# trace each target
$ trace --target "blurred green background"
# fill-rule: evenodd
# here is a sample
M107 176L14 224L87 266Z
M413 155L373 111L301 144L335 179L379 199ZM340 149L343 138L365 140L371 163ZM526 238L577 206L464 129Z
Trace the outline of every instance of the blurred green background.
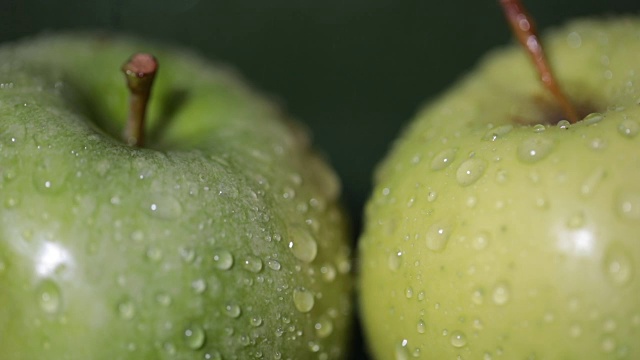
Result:
M362 207L371 187L370 180L375 165L385 154L393 140L423 102L433 97L470 69L487 50L508 43L511 38L496 0L431 1L419 0L226 0L0 0L0 41L6 41L32 34L60 29L105 29L136 34L194 49L208 57L235 67L255 86L279 102L292 115L307 124L314 137L314 141L342 177L344 199L352 216L356 233L360 229ZM640 13L639 0L537 0L526 2L540 29L558 25L569 18L581 16L603 16L621 13ZM358 337L353 358L363 357L362 342Z

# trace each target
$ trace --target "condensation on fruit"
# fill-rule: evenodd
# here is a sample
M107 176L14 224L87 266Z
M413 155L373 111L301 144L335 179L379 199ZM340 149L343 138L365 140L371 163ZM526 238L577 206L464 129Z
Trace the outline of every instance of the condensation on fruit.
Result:
M622 121L619 125L617 129L619 134L620 134L627 138L634 138L639 132L640 134L640 124L636 121L629 119L627 119Z
M152 196L154 199L148 207L148 213L154 217L162 219L175 219L181 216L183 211L182 206L178 200L174 197L170 195L164 194L155 194Z
M224 311L226 315L232 318L237 318L241 315L242 311L240 306L234 303L231 303L224 306Z
M426 246L429 250L436 251L440 251L444 250L451 234L452 229L452 225L445 221L431 224L427 230L426 235Z
M501 306L506 304L509 302L511 294L510 293L510 289L509 285L505 282L498 282L494 287L492 293L492 299L495 304Z
M431 163L431 170L441 170L447 167L452 163L456 155L458 149L447 149L442 151L435 155Z
M640 190L628 188L618 190L615 197L615 209L618 215L622 218L628 220L636 221L640 220Z
M38 303L41 309L46 313L50 314L54 314L59 312L62 306L62 295L61 290L57 284L57 283L50 279L44 279L38 286L36 292Z
M596 190L604 178L606 173L603 167L598 167L592 171L582 183L580 187L580 192L582 196L587 197L591 196Z
M201 349L205 343L206 339L206 333L204 329L200 325L196 324L189 324L183 332L183 339L188 348L195 350Z
M387 263L388 267L391 271L396 271L400 268L402 264L402 260L403 252L399 250L397 250L390 253L388 259Z
M497 127L490 129L486 131L482 138L482 140L489 141L496 141L496 140L504 138L508 133L510 133L514 126L510 125L502 125Z
M622 286L627 285L632 278L634 269L633 260L623 246L619 243L612 243L606 250L603 265L604 271L607 276L615 285Z
M517 153L518 159L525 163L534 163L539 161L543 159L552 151L554 144L553 140L540 136L535 136L527 139L520 143L517 149Z
M317 243L312 234L297 225L293 227L289 228L289 240L288 247L296 258L306 263L310 263L316 258L318 249L317 248Z
M293 301L295 306L297 310L303 313L309 312L313 309L315 302L315 298L312 292L303 287L299 287L293 290Z
M464 186L468 186L474 183L481 178L485 171L488 163L484 160L475 158L471 158L463 162L458 168L456 172L456 179L459 185Z
M226 250L219 249L214 251L212 258L214 262L216 268L223 270L227 270L231 268L234 263L234 257L230 252Z

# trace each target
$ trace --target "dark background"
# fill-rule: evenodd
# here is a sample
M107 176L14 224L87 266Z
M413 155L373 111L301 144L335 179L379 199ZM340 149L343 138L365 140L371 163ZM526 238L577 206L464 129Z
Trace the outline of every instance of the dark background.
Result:
M370 190L370 179L374 166L385 154L394 138L423 102L433 97L470 69L487 50L508 43L511 37L496 0L429 1L425 0L78 0L0 0L0 41L6 41L41 32L59 29L96 28L132 33L196 49L205 56L234 66L254 85L279 101L290 114L307 124L313 134L316 146L322 150L342 178L344 199L353 219L356 236L360 227L362 206ZM639 0L531 0L526 2L540 29L561 24L568 18L640 12ZM353 358L363 357L362 340L357 337Z

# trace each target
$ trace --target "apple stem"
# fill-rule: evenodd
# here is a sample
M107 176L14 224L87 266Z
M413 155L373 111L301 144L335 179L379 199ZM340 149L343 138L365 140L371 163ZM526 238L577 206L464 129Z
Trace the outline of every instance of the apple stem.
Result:
M150 98L152 86L154 80L158 69L158 63L153 55L142 53L136 53L121 68L126 78L127 84L130 94L129 117L124 132L124 141L131 146L142 147L144 143L144 129L147 107Z
M579 119L577 112L572 104L565 95L558 84L544 53L542 45L538 35L536 29L532 16L530 16L522 4L520 0L500 0L501 5L514 34L525 49L532 59L544 85L554 96L562 108L567 119L571 123L576 123Z

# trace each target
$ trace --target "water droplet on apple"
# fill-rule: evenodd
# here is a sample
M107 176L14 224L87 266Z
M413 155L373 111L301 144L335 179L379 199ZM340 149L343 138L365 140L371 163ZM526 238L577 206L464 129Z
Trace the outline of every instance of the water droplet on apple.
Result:
M513 129L513 125L502 125L495 128L490 129L486 132L482 138L483 140L488 141L495 141L507 135Z
M319 268L322 275L323 280L327 282L332 282L335 280L337 272L335 267L332 264L328 263Z
M571 125L571 123L567 120L560 120L557 124L556 126L561 129L565 130L569 128Z
M276 260L272 259L268 259L267 262L268 267L273 270L277 271L281 269L281 263Z
M607 142L603 139L599 137L598 137L591 139L589 142L589 147L593 150L597 150L597 151L605 149L607 146Z
M613 243L606 250L603 264L605 273L607 276L615 285L622 286L626 285L631 279L633 275L633 262L629 254L621 244L617 243Z
M517 151L517 155L519 159L523 162L528 163L532 163L537 162L541 160L547 156L551 151L554 145L553 140L540 136L534 136L536 137L531 137L525 140L518 146Z
M397 271L400 267L402 264L402 257L403 253L400 251L395 251L390 254L388 258L388 266L391 271Z
M537 124L532 127L533 132L538 133L544 132L546 130L546 126L543 124Z
M191 284L191 288L193 292L197 294L201 294L205 291L207 286L205 281L202 279L196 279L198 280L194 280Z
M191 263L195 258L195 252L192 248L186 247L180 247L179 250L180 257L187 263Z
M426 237L426 244L427 248L433 251L440 251L444 249L451 234L452 227L449 223L443 222L441 223L435 223L429 226L427 230Z
M318 319L314 325L316 335L320 338L325 338L331 335L333 331L334 327L333 323L331 319L325 315L321 315Z
M311 233L300 227L296 226L289 229L289 238L290 240L288 246L296 258L306 263L312 262L317 257L317 242Z
M491 236L488 232L484 231L481 231L481 232L472 238L472 245L474 249L478 250L482 250L486 248L489 244Z
M235 304L227 304L224 309L226 315L232 318L238 318L241 314L241 309L239 305Z
M417 332L421 334L424 334L426 331L426 325L425 323L422 319L418 321L417 326Z
M427 196L427 200L428 202L432 202L436 200L438 195L437 194L435 191L430 191Z
M405 339L396 345L394 354L395 356L395 360L409 360L410 356L410 355L407 348L408 341Z
M297 310L303 313L309 312L313 309L315 301L313 294L308 290L303 287L299 287L293 290L293 298L294 304Z
M630 119L626 119L621 122L618 127L618 133L628 138L632 138L636 136L640 131L640 125L639 123L635 121Z
M411 299L413 296L414 292L412 287L407 287L405 290L405 295L407 299Z
M472 292L471 299L474 304L479 305L483 303L484 301L484 293L483 289L479 288Z
M633 220L635 221L640 220L640 192L633 189L627 189L622 189L617 192L615 198L615 208L617 213L624 219Z
M604 115L596 112L597 113L592 113L587 115L582 121L585 125L591 125L599 122L604 119Z
M183 339L185 343L190 349L195 350L202 348L206 340L206 334L204 330L200 325L196 324L191 324L187 326L183 333Z
M605 176L605 171L602 167L598 167L585 179L580 188L581 195L588 197L592 195Z
M510 299L510 290L508 285L504 282L499 282L494 288L492 294L492 299L495 304L501 306L506 304Z
M182 207L180 203L177 199L172 196L164 194L155 194L153 202L148 206L149 213L153 216L162 219L174 219L179 217L182 213Z
M45 313L52 314L58 313L62 305L62 298L61 291L57 284L53 280L49 279L44 279L39 285L36 292L39 306Z
M459 331L453 331L450 337L450 341L451 345L457 348L459 348L463 347L467 344L467 340L465 335L463 332Z
M216 250L213 255L213 259L215 267L221 270L226 270L230 269L233 265L234 261L233 255L229 251L225 250Z
M606 337L602 340L601 344L601 348L603 352L607 353L611 353L616 347L616 343L614 339L610 337Z
M579 33L574 31L574 32L569 33L567 36L567 42L570 47L575 49L581 47L582 43L582 39L580 34Z
M247 270L251 272L256 273L260 272L262 270L263 264L261 260L259 258L251 256L247 256L243 261L243 267Z
M129 300L124 300L118 304L117 307L118 312L121 318L128 320L132 319L135 315L135 307L133 303Z
M475 158L471 158L463 162L458 168L456 172L456 179L458 183L462 186L467 186L472 184L476 182L484 173L486 169L487 164L485 160Z
M449 166L454 160L456 155L457 149L447 149L442 151L435 155L431 163L431 170L441 170Z

